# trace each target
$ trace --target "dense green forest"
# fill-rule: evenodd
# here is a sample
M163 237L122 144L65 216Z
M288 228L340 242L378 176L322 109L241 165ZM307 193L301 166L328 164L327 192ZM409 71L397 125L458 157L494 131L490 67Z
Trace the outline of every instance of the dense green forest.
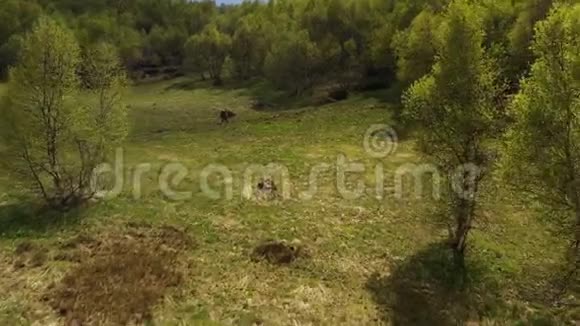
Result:
M0 293L0 325L61 322L68 325L179 324L293 325L328 324L449 325L576 325L580 320L580 2L573 0L289 0L247 1L234 5L218 5L212 0L1 0L0 13ZM284 165L283 175L301 176L300 185L331 178L313 167L329 170L327 157L337 157L337 175L345 165L375 182L376 197L363 188L359 193L344 191L354 181L338 175L335 189L324 188L320 200L288 192L285 181L265 176L255 185L245 183L252 163ZM97 188L119 181L95 177L104 162L118 161L119 150L127 156L119 174L133 181L134 190L122 188L110 201ZM432 180L433 199L416 192L415 201L405 198L403 176L411 175L417 189ZM382 156L369 152L367 138L379 135L392 151ZM225 187L226 200L206 190L209 186ZM384 163L396 179L385 185ZM365 133L365 153L353 145ZM399 201L380 202L387 190ZM182 161L192 165L193 172L178 169ZM386 135L372 128L389 125ZM196 191L179 193L186 185ZM143 177L152 170L158 177Z
M41 15L50 15L73 30L82 48L98 42L107 42L117 46L123 63L135 78L166 72L178 74L187 71L197 71L203 76L221 83L223 74L229 79L243 79L266 77L277 85L293 92L302 92L322 83L351 88L387 87L398 81L408 84L428 73L434 60L437 44L437 30L448 1L430 0L426 1L324 0L270 1L266 3L249 1L237 6L216 6L213 1L161 0L86 1L50 0L6 0L1 3L0 50L0 73L6 78L8 67L15 63L23 35ZM500 69L502 77L514 91L521 77L528 71L534 56L530 48L535 23L546 17L552 5L552 0L515 0L485 1L474 1L484 34L483 45Z

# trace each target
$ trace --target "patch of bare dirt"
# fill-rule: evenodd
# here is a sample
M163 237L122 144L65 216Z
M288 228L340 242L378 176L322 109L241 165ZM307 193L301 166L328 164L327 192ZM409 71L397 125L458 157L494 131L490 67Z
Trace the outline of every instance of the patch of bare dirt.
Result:
M182 260L182 253L193 245L192 241L185 231L170 226L156 227L145 225L131 225L123 232L110 232L94 237L87 235L80 235L64 243L55 259L59 257L63 260L79 262L61 281L50 288L47 297L50 304L69 325L125 325L131 323L141 323L151 319L152 308L161 301L169 289L177 286L183 281Z
M269 240L255 247L251 255L252 261L264 261L278 265L284 265L292 263L299 258L308 256L303 246L297 240L290 243L283 241L279 241Z

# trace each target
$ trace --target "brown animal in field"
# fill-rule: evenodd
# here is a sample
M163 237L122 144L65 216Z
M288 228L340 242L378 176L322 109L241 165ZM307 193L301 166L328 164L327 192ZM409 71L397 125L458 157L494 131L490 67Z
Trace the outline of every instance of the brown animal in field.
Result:
M227 110L221 110L220 113L220 122L221 124L225 123L229 123L230 119L234 118L236 115L235 113L231 111L226 109Z

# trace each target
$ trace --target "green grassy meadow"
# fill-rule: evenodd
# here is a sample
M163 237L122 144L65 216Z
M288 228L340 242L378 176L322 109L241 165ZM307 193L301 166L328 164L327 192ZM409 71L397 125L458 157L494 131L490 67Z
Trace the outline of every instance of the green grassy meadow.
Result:
M182 79L135 86L129 90L126 101L130 108L131 132L123 148L125 186L121 196L66 213L43 212L17 185L8 171L0 172L0 325L47 325L64 323L65 317L50 305L50 291L62 278L83 263L58 259L63 243L82 234L98 239L101 234L126 234L132 225L169 226L182 230L192 239L193 245L179 252L178 270L183 277L179 286L169 288L144 320L151 325L464 325L551 325L570 323L580 317L578 308L553 309L548 293L567 242L549 231L534 209L504 193L497 184L487 184L484 204L469 243L467 285L461 288L449 266L449 251L445 249L446 229L433 215L434 199L416 199L411 193L398 200L393 194L393 171L405 163L421 164L410 132L405 132L393 118L398 106L370 94L355 95L346 101L319 106L285 102L263 111L251 109L254 96L266 96L263 85L219 89ZM249 164L282 164L288 168L292 184L292 199L263 202L241 198L242 173ZM312 200L301 200L297 194L307 189L310 168L322 162L335 166L338 154L365 165L366 173L349 175L346 182L353 187L358 180L365 180L369 190L360 199L342 199L335 186L336 176L332 168L319 177L319 190ZM268 239L300 242L307 254L288 265L279 266L251 260L253 247ZM200 172L209 164L218 164L231 168L234 178L234 197L230 200L209 199L200 189ZM397 151L383 159L371 158L362 147L365 133L373 124L388 124L400 130ZM158 173L169 163L182 163L190 172L175 189L192 192L189 200L171 200L158 189ZM385 199L375 199L374 168L381 163L388 174L384 185ZM130 184L138 164L150 164L150 171L143 174L140 198L135 199ZM18 264L24 243L38 249L33 263ZM238 116L228 125L218 124L218 109L229 108ZM216 188L221 184L217 177L209 180ZM273 101L281 96L268 92Z

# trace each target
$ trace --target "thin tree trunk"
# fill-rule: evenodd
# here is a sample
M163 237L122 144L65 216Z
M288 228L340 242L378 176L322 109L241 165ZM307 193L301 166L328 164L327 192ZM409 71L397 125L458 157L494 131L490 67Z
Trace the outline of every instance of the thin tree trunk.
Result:
M467 245L467 241L470 230L471 230L475 212L477 193L480 180L477 178L472 181L474 182L472 191L473 191L469 198L465 198L465 194L459 195L458 193L456 213L456 229L454 233L453 248L456 266L463 270L465 266L464 262L465 250ZM469 189L470 183L469 185L468 175L465 174L462 182L463 186L462 190Z
M28 150L25 144L23 144L24 151L23 154L23 159L25 160L37 186L46 202L50 204L50 199L44 186L41 179L40 178L34 167L34 165L31 158L30 158Z
M453 248L454 254L456 258L456 262L458 262L462 265L464 255L469 231L470 231L471 227L472 213L471 208L471 204L465 199L459 199L459 202L456 214L457 223L455 232L454 233Z

